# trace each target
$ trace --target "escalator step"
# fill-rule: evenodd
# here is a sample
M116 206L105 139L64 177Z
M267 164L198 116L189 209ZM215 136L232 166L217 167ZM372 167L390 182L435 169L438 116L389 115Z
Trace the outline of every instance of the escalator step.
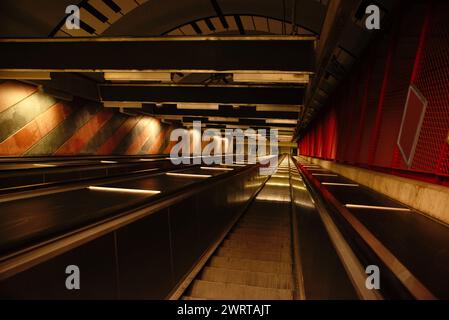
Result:
M266 288L227 283L214 282L199 280L195 280L190 291L189 296L201 298L214 299L257 300L265 300L269 299L278 300L290 300L293 298L293 294L292 290Z
M292 270L291 264L287 263L283 263L268 261L253 260L245 258L226 257L220 256L213 256L210 261L208 265L212 267L223 268L238 270L243 270L253 272L261 272L281 274L291 274Z
M249 235L242 233L232 233L228 235L228 239L239 241L247 241L264 242L268 242L278 244L290 244L290 239L289 239L285 237L271 237L260 235Z
M210 267L206 267L201 274L201 280L204 280L214 282L230 283L260 287L279 289L292 289L292 278L290 275L270 273L260 272L254 272L238 270Z
M266 261L274 261L278 262L291 263L291 257L290 252L286 253L281 252L277 252L257 251L253 249L235 248L220 247L217 252L218 257L219 256L232 257Z
M224 247L231 248L244 248L256 250L260 251L264 250L266 251L281 252L289 253L290 251L290 246L286 244L274 244L265 242L245 241L236 241L227 239L223 242L222 246Z

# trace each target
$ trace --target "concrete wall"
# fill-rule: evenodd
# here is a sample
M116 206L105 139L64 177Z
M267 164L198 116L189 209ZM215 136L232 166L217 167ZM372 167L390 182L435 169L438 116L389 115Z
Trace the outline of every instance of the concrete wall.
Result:
M331 161L308 157L303 157L306 159L325 168L335 172L358 183L390 197L401 202L406 205L418 210L431 217L441 221L449 225L449 187L441 186L419 181L395 176L373 171L351 166L339 164Z

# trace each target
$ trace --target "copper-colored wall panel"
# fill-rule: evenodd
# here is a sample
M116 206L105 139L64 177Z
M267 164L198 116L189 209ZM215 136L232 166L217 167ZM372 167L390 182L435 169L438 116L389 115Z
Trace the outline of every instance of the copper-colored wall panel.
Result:
M101 155L120 154L154 154L169 150L167 146L171 127L161 123L158 119L145 116L127 116L114 109L106 109L98 105L81 101L68 102L58 101L52 97L38 91L36 87L16 81L5 81L0 83L0 156L13 156L36 155L40 156L59 155L97 154Z

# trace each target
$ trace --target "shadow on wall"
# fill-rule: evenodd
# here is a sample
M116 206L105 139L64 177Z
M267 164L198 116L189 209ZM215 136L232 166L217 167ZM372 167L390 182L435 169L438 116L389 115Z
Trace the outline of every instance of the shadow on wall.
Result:
M66 102L60 101L40 91L34 86L15 81L2 81L0 85L0 156L35 156L64 155L112 155L155 154L168 153L170 148L169 138L172 127L161 123L159 119L146 116L127 116L114 110L104 108L100 105L89 102Z

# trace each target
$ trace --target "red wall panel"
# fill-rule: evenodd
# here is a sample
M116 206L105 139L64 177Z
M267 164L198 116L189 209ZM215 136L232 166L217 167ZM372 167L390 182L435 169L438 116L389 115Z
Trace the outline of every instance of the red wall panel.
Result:
M366 54L348 77L339 86L332 96L323 112L300 137L298 146L299 154L328 159L437 183L449 184L449 147L447 139L449 132L449 27L448 21L449 3L442 1L430 1L404 5L401 19L397 19L391 29L367 50ZM413 160L410 166L405 163L397 146L397 142L408 91L412 83L428 101Z

